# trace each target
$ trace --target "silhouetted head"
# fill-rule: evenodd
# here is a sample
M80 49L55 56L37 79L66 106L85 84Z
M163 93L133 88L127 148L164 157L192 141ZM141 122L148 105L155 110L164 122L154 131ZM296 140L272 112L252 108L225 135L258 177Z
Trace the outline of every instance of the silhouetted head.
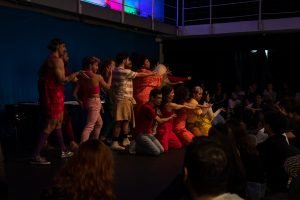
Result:
M93 64L96 63L100 64L98 63L100 63L100 59L94 56L87 56L83 58L82 63L83 69L89 69L91 64L92 66Z
M51 40L48 45L48 49L53 52L57 50L58 46L62 44L65 44L63 40L62 42L62 40L58 38L55 38Z
M229 175L228 162L227 156L222 147L212 140L206 137L200 136L202 137L195 137L192 141L187 147L185 155L184 165L185 169L185 176L186 184L188 189L192 194L197 196L208 195L218 195L226 192L227 188L227 183Z

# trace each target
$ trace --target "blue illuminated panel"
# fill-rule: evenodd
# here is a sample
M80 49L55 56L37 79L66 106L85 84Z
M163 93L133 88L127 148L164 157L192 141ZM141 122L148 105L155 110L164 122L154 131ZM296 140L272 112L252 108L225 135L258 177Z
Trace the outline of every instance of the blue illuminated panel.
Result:
M152 0L124 0L124 4L125 4L124 8L124 12L144 17L149 18L151 18L152 14ZM80 0L82 1L93 4L101 6L110 8L111 9L119 11L122 11L122 0ZM164 0L155 0L154 3L154 18L160 21L164 21Z
M82 1L93 4L105 7L106 5L105 0L80 0Z

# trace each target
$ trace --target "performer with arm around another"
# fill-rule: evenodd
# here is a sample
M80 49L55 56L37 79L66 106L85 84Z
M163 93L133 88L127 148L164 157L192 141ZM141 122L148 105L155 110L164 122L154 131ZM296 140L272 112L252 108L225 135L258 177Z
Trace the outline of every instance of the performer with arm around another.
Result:
M129 149L129 153L135 152L144 154L157 156L163 153L164 149L160 143L155 137L157 124L165 122L170 120L177 115L173 114L166 118L162 118L159 109L159 107L162 101L162 93L160 89L156 88L151 90L150 95L150 100L146 103L142 105L139 113L137 119L136 127L134 130L135 141L130 145ZM133 148L136 151L132 151Z
M43 116L45 120L45 125L39 137L37 145L35 149L31 160L31 164L51 164L46 159L40 156L41 151L43 146L47 140L48 136L54 131L56 132L61 149L61 158L72 156L72 152L68 152L64 144L61 127L63 119L64 107L64 84L75 79L78 76L79 72L72 73L68 76L65 76L65 71L63 57L64 53L67 51L65 44L62 40L58 39L54 39L49 43L48 47L51 52L48 57L42 65L40 69L39 75L38 86L40 98L40 103Z
M129 126L129 122L132 122L133 129L135 125L135 121L133 109L133 105L136 104L135 100L133 97L133 79L137 77L153 76L157 74L156 72L148 73L139 72L135 72L131 70L132 65L131 60L128 54L124 53L119 53L116 57L117 66L113 71L113 82L112 86L113 92L114 112L114 120L115 122L113 132L113 141L111 147L114 150L125 150L124 146L128 146L130 142L128 138ZM124 137L121 147L118 142L119 136L123 129Z
M84 92L83 99L83 106L85 110L86 108L87 114L87 119L86 124L83 131L81 135L81 143L89 139L91 133L93 132L93 137L98 140L102 127L103 123L102 118L100 112L101 108L100 89L100 85L106 90L110 90L112 79L112 72L113 68L110 68L107 82L104 81L103 77L99 74L97 74L99 67L100 60L96 57L92 56L88 56L83 59L83 74L86 76L79 76L78 84L75 86L78 88ZM79 89L75 89L77 92Z

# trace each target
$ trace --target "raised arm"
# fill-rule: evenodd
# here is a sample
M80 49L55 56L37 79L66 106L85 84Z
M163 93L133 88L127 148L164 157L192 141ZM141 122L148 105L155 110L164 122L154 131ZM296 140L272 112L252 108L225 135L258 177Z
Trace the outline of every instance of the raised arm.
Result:
M103 88L103 89L108 90L111 88L112 78L112 72L114 69L114 67L110 67L108 71L107 72L107 81L106 83L102 75L98 75L98 78L99 82Z
M104 79L101 75L98 75L99 83L101 84L101 88L102 86L105 90L109 90L111 87L112 77L111 73L109 77L108 76L108 80L106 83Z

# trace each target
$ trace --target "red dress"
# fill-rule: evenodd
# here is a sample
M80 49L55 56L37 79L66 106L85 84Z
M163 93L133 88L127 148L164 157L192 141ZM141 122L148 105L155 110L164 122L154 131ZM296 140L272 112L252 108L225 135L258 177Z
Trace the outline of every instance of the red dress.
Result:
M173 131L173 119L171 119L158 125L157 132L157 134L155 135L161 144L164 148L165 152L167 152L170 146L170 148L178 149L182 147L182 145L180 141ZM171 116L173 113L173 111L170 112L165 109L163 109L162 112L162 118L166 118Z
M194 136L191 132L186 129L186 125L187 113L186 109L181 109L176 111L176 116L173 120L173 126L174 124L173 130L176 135L180 140L182 144L186 145L191 142Z
M39 93L39 97L41 108L43 113L47 118L54 119L58 119L63 114L64 110L64 85L56 80L56 77L54 69L48 64L49 60L52 59L51 57L43 64L41 73L38 81Z
M149 97L150 93L151 90L160 86L162 82L162 77L160 76L148 76L146 77L138 77L133 80L133 96L136 102L135 110L136 112L136 117L138 114L139 110L142 105L149 101ZM152 73L152 71L145 69L141 69L137 71L139 72L146 73Z

